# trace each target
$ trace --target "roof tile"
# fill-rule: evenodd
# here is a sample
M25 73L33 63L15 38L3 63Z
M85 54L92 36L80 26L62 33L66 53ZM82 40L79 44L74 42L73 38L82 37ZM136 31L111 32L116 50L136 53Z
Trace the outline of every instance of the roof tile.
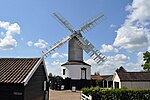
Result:
M36 64L40 59L41 58L0 58L0 83L23 83L23 81L34 67Z

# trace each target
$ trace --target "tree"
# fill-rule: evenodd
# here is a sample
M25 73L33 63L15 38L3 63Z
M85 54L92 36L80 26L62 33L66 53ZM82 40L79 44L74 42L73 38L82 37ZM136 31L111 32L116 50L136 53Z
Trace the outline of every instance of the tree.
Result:
M50 74L49 72L49 76L47 77L52 78L54 77L51 72Z
M150 52L146 51L147 52L143 53L143 57L144 63L142 66L144 70L149 71L150 71Z
M99 72L95 72L94 75L100 75L100 73Z

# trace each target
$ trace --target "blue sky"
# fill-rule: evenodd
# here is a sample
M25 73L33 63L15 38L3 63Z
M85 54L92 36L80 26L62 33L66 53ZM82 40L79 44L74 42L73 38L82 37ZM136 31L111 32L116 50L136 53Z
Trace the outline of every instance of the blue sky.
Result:
M98 65L84 52L84 61L92 65L92 73L96 72L100 72L100 74L112 74L118 67L122 66L129 71L138 71L142 70L141 65L143 62L142 53L146 51L150 51L150 1L148 0L93 0L1 0L0 7L0 58L13 57L38 57L42 55L41 52L44 51L56 42L62 38L70 34L68 30L66 29L60 24L51 16L53 12L58 12L73 25L75 29L79 29L81 25L90 19L99 14L104 14L105 16L103 20L93 28L84 34L83 35L87 39L98 49L105 55L107 56L107 60L102 65ZM46 63L48 72L55 74L60 74L60 64L67 62L67 44L57 50L51 55L45 58Z

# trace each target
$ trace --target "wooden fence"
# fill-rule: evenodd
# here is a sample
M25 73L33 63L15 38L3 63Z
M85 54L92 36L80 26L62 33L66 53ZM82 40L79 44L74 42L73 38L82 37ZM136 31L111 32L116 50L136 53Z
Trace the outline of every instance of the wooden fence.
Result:
M88 96L84 94L83 93L81 90L81 98L80 96L81 100L92 100L92 96L90 95Z

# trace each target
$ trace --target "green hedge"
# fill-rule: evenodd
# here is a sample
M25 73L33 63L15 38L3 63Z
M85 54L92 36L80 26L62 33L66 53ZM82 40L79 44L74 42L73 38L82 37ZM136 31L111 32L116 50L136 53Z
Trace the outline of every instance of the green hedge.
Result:
M91 95L92 96L92 100L150 100L150 90L136 90L120 89L102 89L98 87L93 87L95 88L84 88L82 89L83 93L87 95Z

